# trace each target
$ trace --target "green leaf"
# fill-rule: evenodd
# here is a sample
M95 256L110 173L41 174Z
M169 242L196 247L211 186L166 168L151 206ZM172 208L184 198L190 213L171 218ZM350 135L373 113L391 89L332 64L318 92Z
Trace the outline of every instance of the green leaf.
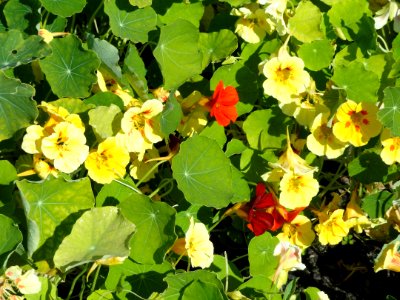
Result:
M113 293L112 291L104 290L97 290L93 292L88 296L87 300L113 300L114 298Z
M90 49L94 51L97 54L101 61L100 70L104 73L119 80L122 76L121 68L118 63L120 58L119 59L118 49L114 46L105 40L101 40L96 38L92 35L90 35L87 42Z
M14 181L18 179L17 172L15 168L9 161L5 160L0 160L0 185L7 185Z
M244 202L246 202L250 200L250 189L247 182L244 178L244 177L243 173L239 171L239 170L232 166L232 184L234 193L232 199L231 198L231 203Z
M76 98L62 98L51 102L52 105L56 107L62 107L66 109L69 113L74 114L79 114L85 112L94 107L94 105L92 104L88 104L88 103Z
M173 159L172 163L173 177L177 181L178 187L184 194L187 201L193 204L204 205L210 207L221 208L228 205L232 196L232 174L229 160L221 149L216 141L202 136L194 136L181 144L179 153Z
M199 31L193 24L186 20L178 19L173 23L162 27L159 41L157 46L154 50L153 54L160 66L162 74L164 78L166 89L172 89L178 87L191 77L200 73L202 69L202 56L198 48Z
M100 66L100 61L97 56L93 51L83 49L81 42L76 36L72 34L60 39L54 39L51 43L53 54L40 61L40 65L54 93L59 97L69 97L84 98L90 95L90 87L98 80L95 74L95 70Z
M290 119L277 108L271 108L273 109L258 110L251 113L243 123L243 128L250 146L254 149L262 151L273 148L280 149L286 144L286 129L290 123Z
M373 219L378 218L384 218L387 211L392 205L393 200L395 200L395 194L391 193L387 191L380 191L380 192L368 195L362 199L361 208L367 213L369 218Z
M114 257L123 257L128 256L130 251L129 246L129 242L135 230L135 225L124 218L117 207L109 206L108 207L94 208L84 213L77 221L73 227L70 235L66 236L57 250L54 257L55 267L67 270L79 265L94 261L98 259L102 259Z
M124 299L126 298L130 299L129 294L129 290L134 292L143 298L148 299L153 292L162 293L168 285L163 280L166 275L173 272L173 268L169 263L165 261L161 264L148 265L137 263L130 258L124 260L124 264L111 266L105 283L106 288L110 290L119 291L118 296L119 299Z
M337 86L345 90L348 98L356 102L377 102L377 94L380 84L380 80L378 76L373 72L367 70L363 63L358 61L354 61L345 66L337 66L334 70L334 74L332 78L332 82L333 80Z
M202 2L193 3L187 2L182 2L180 3L173 3L168 9L164 15L159 15L160 21L165 24L171 24L178 19L183 19L188 21L198 28L200 24L200 21L204 13L204 7Z
M168 284L168 288L164 292L162 295L162 299L170 300L175 299L180 299L185 292L186 288L194 281L201 281L202 283L207 285L206 289L213 289L215 294L215 288L219 291L222 297L222 298L219 297L215 299L227 299L224 292L223 286L221 282L217 277L216 274L203 270L197 270L190 272L178 273L175 275L168 274L165 280ZM196 297L190 299L214 299L206 298ZM188 293L191 294L191 288Z
M254 276L258 275L262 275L268 277L274 274L279 262L279 257L273 255L274 250L279 241L278 237L274 237L268 232L266 232L262 235L253 237L250 242L248 248L250 268L250 275Z
M183 291L182 298L182 300L189 300L198 299L211 300L226 299L223 295L218 287L211 285L200 280L195 280L191 282L190 282L188 286L187 285Z
M400 58L400 35L397 35L393 41L392 40L392 45L393 57L395 61L398 61Z
M40 1L46 10L47 10L53 14L63 17L69 17L77 13L83 12L82 11L86 4L86 0L40 0Z
M239 285L243 283L243 278L240 272L235 265L235 264L230 261L226 261L226 258L220 255L214 255L213 264L208 268L216 274L218 279L223 283L228 282L228 291L234 291Z
M131 5L138 6L140 8L146 7L147 6L151 6L152 4L152 0L129 0L129 1Z
M22 233L14 223L14 221L10 218L1 214L0 215L0 228L1 226L0 235L0 255L1 255L10 251L14 249L22 240Z
M99 106L89 111L89 123L92 127L96 135L102 140L106 139L108 137L114 136L120 129L120 125L122 117L122 113L119 107L113 104L109 106Z
M322 14L318 7L314 5L310 0L305 2L300 2L296 9L295 15L289 19L288 27L290 34L300 41L304 43L309 43L315 40L320 40L324 38L324 35L321 29Z
M176 98L175 98L172 93L166 102L164 108L162 112L160 121L161 129L162 133L166 136L167 136L175 131L180 123L181 120L183 115L181 107Z
M241 140L237 139L234 138L228 142L226 149L225 154L227 157L232 157L230 156L237 154L241 154L245 149L246 151L247 147Z
M306 300L319 300L323 297L318 293L321 292L318 288L314 287L308 287L302 292L305 294L306 298Z
M239 289L240 292L251 299L259 299L278 300L282 300L281 291L273 283L270 278L260 275L256 275L251 278L240 286Z
M40 22L41 17L39 13L40 5L37 0L10 0L6 2L3 11L3 13L8 25L8 29L17 29L21 31L25 31L31 34L37 34L36 24ZM2 44L3 46L6 44Z
M251 3L251 0L225 0L222 2L226 2L228 3L232 6L236 7Z
M175 224L175 210L165 203L161 202L155 202L146 196L141 194L133 194L122 202L119 206L124 216L136 225L136 232L131 241L131 252L130 257L139 263L146 264L162 263L165 255L175 241L176 235L174 230Z
M216 121L214 121L210 123L200 132L200 136L203 136L212 139L216 141L220 147L222 149L225 144L227 140L225 133L224 127L219 125Z
M348 168L349 176L353 177L363 183L369 183L383 181L384 176L388 174L388 166L384 163L379 155L375 153L371 152L364 152L353 160L348 164ZM373 170L373 172L370 171Z
M91 97L84 100L84 103L88 104L92 104L96 106L111 106L112 104L118 106L122 111L124 108L124 104L122 99L118 96L111 92L99 92L97 93Z
M67 24L67 19L62 17L56 16L53 21L50 16L48 21L46 24L45 29L46 29L51 32L64 32Z
M333 46L329 40L323 39L325 40L319 40L309 43L301 45L298 51L298 56L305 62L305 67L313 71L317 71L330 66L335 51Z
M152 30L156 28L157 20L157 15L154 10L150 7L135 9L126 0L118 1L118 6L115 0L105 0L104 7L104 11L110 18L109 22L112 32L119 37L128 39L135 43L139 42L144 43L148 41L148 33Z
M239 102L236 106L239 115L250 112L252 109L254 104L258 98L258 84L257 80L258 76L254 70L250 69L244 64L241 62L237 62L230 65L225 65L218 68L214 73L210 81L210 85L212 88L216 87L220 80L223 80L224 86L232 86L236 88L239 96Z
M75 181L65 181L61 178L50 179L39 182L31 182L24 180L16 182L21 195L22 202L27 220L28 225L28 254L30 255L38 249L48 238L52 237L56 228L61 222L72 214L81 210L87 209L93 206L94 200L89 178L85 178Z
M389 128L394 136L400 136L400 87L389 87L384 90L384 100L383 98L384 107L378 111L378 118L382 123L385 127Z
M141 99L148 99L148 90L146 76L147 71L144 63L138 52L138 51L134 45L130 44L124 62L124 74L127 79L129 83Z
M223 29L218 32L204 33L200 33L199 40L199 46L201 51L203 55L203 61L202 65L204 69L210 62L217 62L227 57L233 53L237 49L238 45L238 41L236 35L231 31L227 29Z
M49 46L43 41L41 37L37 36L30 36L26 39L24 39L22 33L18 30L13 29L5 33L0 33L0 43L3 47L0 47L0 70L4 70L6 69L15 67L22 64L27 64L31 62L36 59L49 55L51 51Z
M32 86L22 83L18 80L6 77L3 72L0 71L0 141L10 138L19 130L28 126L36 119L38 112L35 102L31 99L35 92Z
M98 193L96 197L96 207L116 205L120 203L127 198L137 193L137 192L127 186L113 180L110 184L105 184ZM132 178L128 177L123 181L126 181L127 185L133 184Z

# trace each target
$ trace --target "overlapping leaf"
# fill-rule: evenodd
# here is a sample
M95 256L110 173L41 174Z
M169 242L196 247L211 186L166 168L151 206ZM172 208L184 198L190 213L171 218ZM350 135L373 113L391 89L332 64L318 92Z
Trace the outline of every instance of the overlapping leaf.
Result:
M250 273L252 276L261 275L268 277L273 274L277 266L279 261L279 257L273 255L274 250L276 246L279 242L278 238L274 237L268 232L267 232L262 235L252 238L249 244L249 253Z
M40 0L40 1L45 8L50 12L56 15L63 17L68 17L73 15L82 11L86 4L86 0Z
M1 214L0 215L0 255L1 255L10 251L14 249L17 245L19 243L22 241L22 233L14 223L14 221L10 218Z
M384 106L378 113L378 117L382 124L391 130L391 133L395 136L400 136L400 88L396 87L392 87L384 90L384 98L383 100Z
M40 20L40 16L39 11L40 5L37 0L8 0L5 5L3 11L9 29L17 29L28 33L35 34L37 30L35 26Z

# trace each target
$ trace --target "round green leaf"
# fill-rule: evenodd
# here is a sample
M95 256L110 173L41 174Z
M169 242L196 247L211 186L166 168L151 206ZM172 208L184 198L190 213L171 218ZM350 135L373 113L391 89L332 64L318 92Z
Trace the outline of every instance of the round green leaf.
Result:
M179 188L184 194L187 201L193 204L204 205L210 207L221 208L228 205L233 194L232 187L232 174L229 160L221 149L216 141L206 137L200 136L194 136L181 144L179 153L173 159L172 164L173 176L177 182Z
M348 170L349 176L353 177L363 183L369 183L383 181L385 176L388 174L388 166L384 163L379 155L373 152L364 152L351 161L348 165ZM372 173L371 170L375 170Z
M74 114L79 114L85 112L94 107L94 105L93 104L89 104L86 102L76 98L62 98L51 102L52 105L56 107L62 107L66 109L69 113Z
M176 20L180 18L188 21L198 28L200 24L200 21L204 13L204 5L200 2L195 3L186 2L174 3L169 7L164 15L159 15L159 18L163 24L171 24Z
M50 179L39 182L30 182L26 180L20 181L16 183L21 195L23 205L28 222L28 252L30 255L40 247L48 238L52 237L57 226L65 219L75 212L92 207L94 203L94 198L89 179L85 178L75 181L65 181L61 178Z
M304 61L306 68L311 69L309 70L317 71L327 67L330 65L334 54L334 48L329 40L323 39L325 40L319 40L309 43L301 45L298 51L299 57Z
M134 90L139 96L142 100L149 99L148 93L148 89L146 75L147 71L144 63L136 47L132 44L130 44L124 62L124 75L127 80Z
M139 263L146 264L162 263L166 253L174 243L176 238L175 229L175 210L165 203L161 202L155 202L146 196L141 194L134 194L127 198L119 205L124 216L136 225L136 232L131 241L131 252L130 257Z
M210 123L200 132L200 136L202 136L207 137L216 141L220 147L222 149L225 144L227 140L225 133L224 127L219 125L216 121L214 121Z
M300 41L304 43L308 43L317 40L323 39L324 35L321 29L322 14L318 7L308 0L307 2L300 2L296 9L295 15L289 19L288 26L290 34Z
M129 241L135 230L135 226L122 215L117 207L111 206L94 208L89 211L85 212L77 221L73 227L70 235L66 236L55 253L54 260L55 266L66 270L82 264L100 259L115 257L123 257L128 256L130 252L129 245Z
M389 87L384 90L384 98L383 100L384 106L378 113L378 117L384 126L390 129L392 134L395 136L400 136L400 87Z
M226 299L218 288L218 287L211 285L200 280L193 280L183 291L182 298L180 299L185 300L201 299L208 300L213 300Z
M137 193L137 192L130 188L129 185L134 185L134 184L130 176L123 180L125 181L126 185L115 181L113 181L109 184L105 184L98 193L96 197L96 207L106 206L117 205L130 196Z
M147 6L151 6L152 4L152 0L129 0L129 1L131 5L138 6L140 8L146 7Z
M341 65L337 66L334 70L334 74L332 78L332 82L333 80L337 86L345 90L348 98L356 102L377 102L377 94L380 84L380 79L373 71L369 71L365 68L364 64L358 61L354 61L345 66Z
M122 114L120 108L112 103L110 106L99 106L89 111L89 123L92 127L96 135L102 140L115 135L120 129L120 122L122 118Z
M95 70L100 66L100 61L97 56L93 51L83 49L81 42L77 37L72 34L60 39L54 39L51 43L53 54L40 61L40 65L52 89L53 93L60 97L69 97L84 98L90 95L90 87L98 80L95 74Z
M175 131L180 123L183 113L182 114L182 109L180 105L172 93L166 102L164 108L162 112L160 121L161 129L162 133L166 136Z
M118 96L111 92L99 92L97 93L91 97L84 100L84 103L88 104L92 104L96 106L111 106L111 104L113 104L117 106L122 110L124 109L124 104L122 99Z
M384 218L387 211L392 205L393 200L395 200L395 194L391 193L387 191L380 191L380 192L369 195L362 199L362 203L361 208L367 213L369 218L373 219L380 218Z
M0 33L0 43L3 47L0 47L0 69L2 70L15 67L22 64L26 64L36 59L43 57L51 53L50 47L43 41L41 37L37 36L30 36L25 40L22 34L19 30L13 30L4 33Z
M112 291L104 290L97 290L93 292L88 296L87 300L113 300L114 298L113 293Z
M0 160L0 185L7 185L11 183L13 181L18 179L17 172L15 168L9 161L5 160Z
M274 274L275 270L278 265L279 261L279 257L273 255L274 250L276 246L279 242L278 238L271 236L270 232L266 232L262 235L253 237L249 244L248 251L249 255L250 271L251 276L262 275L269 277Z
M82 11L86 4L86 0L40 0L40 1L45 8L50 12L56 15L63 17L69 17L73 15Z
M10 0L6 2L3 10L4 16L7 22L8 29L17 29L32 34L37 34L37 30L35 27L38 22L40 22L41 17L39 11L40 5L38 1L34 0Z
M272 109L258 110L251 113L247 118L243 124L243 128L250 146L251 148L263 151L267 149L275 148L279 149L283 147L286 142L286 129L290 123L290 119L279 110L281 109L273 108Z
M119 1L117 6L116 0L106 0L104 4L104 10L110 19L110 26L114 34L120 37L129 39L135 43L139 42L144 43L148 41L148 33L152 30L156 28L157 20L157 15L151 7L136 9L126 1Z
M22 234L12 219L1 214L0 215L0 255L1 255L10 251L14 249L22 240Z
M157 61L160 65L161 71L165 81L165 88L170 89L178 87L191 77L200 73L202 69L202 56L198 48L199 31L193 24L188 21L182 19L178 19L173 23L162 27L159 42L153 53Z
M167 284L163 280L166 275L173 272L173 268L169 263L165 261L161 264L155 264L149 265L136 263L131 258L127 258L122 265L111 266L105 283L106 288L110 290L123 290L118 295L118 299L123 299L130 293L126 291L132 291L144 298L148 299L153 292L163 292L167 286Z
M35 102L31 99L35 92L32 86L22 83L18 80L6 77L3 72L0 71L0 141L10 138L19 130L28 126L36 119L38 112Z

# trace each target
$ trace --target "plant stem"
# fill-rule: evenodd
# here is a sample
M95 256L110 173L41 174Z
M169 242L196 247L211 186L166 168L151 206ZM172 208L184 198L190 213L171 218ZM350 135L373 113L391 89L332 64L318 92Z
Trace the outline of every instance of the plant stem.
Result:
M149 198L151 198L155 195L162 189L169 184L173 182L173 178L166 178L168 179L163 179L163 180L160 184L149 196ZM170 190L172 190L171 188Z
M97 268L93 282L91 289L91 293L94 292L96 285L99 274L101 267L100 263Z
M91 27L94 20L97 14L103 5L104 4L104 0L102 0L97 7L94 12L91 16L87 24L86 29L88 32Z
M80 277L82 277L87 270L88 266L86 265L84 269L76 276L72 282L71 287L66 299L64 300L69 300L71 297L74 290L76 284Z

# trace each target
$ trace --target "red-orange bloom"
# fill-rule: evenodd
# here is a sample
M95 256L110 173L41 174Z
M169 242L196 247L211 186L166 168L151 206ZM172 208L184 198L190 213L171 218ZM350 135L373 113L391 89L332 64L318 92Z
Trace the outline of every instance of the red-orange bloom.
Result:
M290 222L305 208L298 208L294 210L289 211L284 207L280 205L275 197L272 193L266 193L266 188L264 184L258 183L256 189L256 197L250 202L250 206L247 219L249 223L247 226L257 236L262 234L266 231L274 231L282 227L285 222Z
M210 111L210 115L215 118L218 123L222 126L226 126L229 125L230 121L235 122L238 116L238 114L235 105L239 101L239 97L236 89L232 86L228 86L224 88L222 79L218 84L211 99L209 103Z

